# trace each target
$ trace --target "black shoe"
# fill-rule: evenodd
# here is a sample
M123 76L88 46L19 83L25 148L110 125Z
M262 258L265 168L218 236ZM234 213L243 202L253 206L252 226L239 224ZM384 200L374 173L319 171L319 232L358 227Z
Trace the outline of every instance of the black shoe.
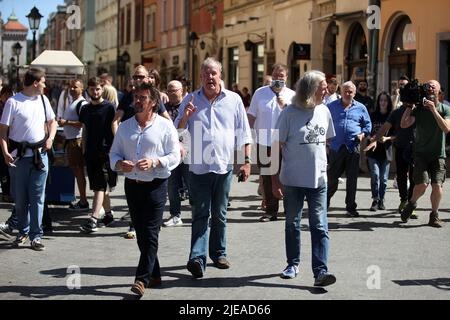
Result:
M114 221L114 217L113 216L112 211L108 211L110 212L106 212L101 221L102 221L103 224L107 227L111 225Z
M412 204L409 200L408 202L404 209L401 213L401 220L406 223L408 221L412 214L415 209L416 209L417 205L416 203Z
M358 210L357 212L354 208L353 210L347 210L347 215L351 217L359 217L359 215Z
M187 270L192 274L194 278L202 278L203 276L203 270L201 262L198 260L190 260L187 265Z
M324 274L319 274L319 276L315 279L314 284L314 286L318 286L323 287L333 284L336 282L336 278L334 275L327 273L322 273Z
M377 210L379 207L379 203L377 199L374 199L371 206L369 210L372 211L377 211Z
M93 218L89 218L86 222L86 223L81 226L80 228L82 232L86 233L90 233L97 232L98 230L97 220Z
M381 199L378 204L378 209L380 210L384 210L386 209L384 203L383 199L382 201Z

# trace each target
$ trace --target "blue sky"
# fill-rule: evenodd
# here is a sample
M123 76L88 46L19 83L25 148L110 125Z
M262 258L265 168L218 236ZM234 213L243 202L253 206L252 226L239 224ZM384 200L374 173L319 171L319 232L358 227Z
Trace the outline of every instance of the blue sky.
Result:
M40 28L40 34L45 29L47 25L47 21L49 14L56 11L57 5L64 4L64 0L0 0L0 10L2 18L5 23L13 10L21 23L29 29L28 19L26 17L34 6L38 8L40 13L44 16L41 21ZM29 30L28 38L31 39L33 34Z

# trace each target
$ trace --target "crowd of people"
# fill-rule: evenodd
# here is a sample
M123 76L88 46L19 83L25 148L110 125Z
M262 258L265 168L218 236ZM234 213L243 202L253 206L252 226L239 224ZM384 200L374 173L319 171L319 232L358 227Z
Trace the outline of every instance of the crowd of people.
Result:
M166 92L161 91L158 71L141 66L136 67L124 93L114 89L110 75L90 78L85 85L81 79L72 79L60 94L56 111L44 93L46 85L44 70L32 68L25 73L23 90L15 95L9 86L2 87L0 93L0 135L3 159L0 168L3 196L15 202L11 216L0 228L0 233L12 235L14 229L19 230L13 245L23 247L29 240L34 250L41 251L46 248L42 241L43 233L51 229L51 220L46 209L45 188L51 159L50 154L58 126L63 128L68 165L74 174L80 199L69 206L70 210L89 210L89 218L80 225L81 232L88 234L98 231L99 223L108 226L115 220L109 194L117 184L118 172L125 176L124 193L127 201L130 226L126 238L137 239L140 256L132 291L141 297L147 288L162 284L158 255L158 239L161 226L170 227L183 225L181 202L188 197L192 210L191 245L186 267L194 278L203 278L209 256L216 268L227 269L232 266L227 257L227 211L234 166L235 150L241 150L244 159L238 159L237 174L240 181L247 181L251 173L252 129L256 138L256 162L260 170L260 186L263 214L259 220L265 222L278 220L280 208L279 202L283 200L285 213L285 239L287 266L281 273L281 278L292 279L298 275L300 263L300 223L305 199L308 205L312 252L312 268L315 286L329 286L337 280L327 269L329 242L327 213L344 171L346 180L346 213L353 218L358 218L356 197L361 155L366 153L371 180L372 204L369 211L386 210L385 197L391 161L395 160L400 202L398 208L403 223L416 216L417 202L431 183L431 200L430 227L441 227L439 208L445 176L445 135L450 132L450 107L443 103L443 90L435 79L428 82L426 95L421 102L405 100L399 91L392 97L385 91L379 93L374 103L367 93L367 81L338 83L337 79L315 70L306 72L297 82L294 90L287 88L288 66L276 63L263 86L251 94L245 86L241 91L236 83L230 91L223 86L221 62L208 57L202 64L200 71L201 87L191 92L186 81L173 80L168 83ZM398 82L399 88L407 89L409 78L401 77ZM162 221L167 197L169 201L169 219ZM93 194L92 205L87 201L87 181Z

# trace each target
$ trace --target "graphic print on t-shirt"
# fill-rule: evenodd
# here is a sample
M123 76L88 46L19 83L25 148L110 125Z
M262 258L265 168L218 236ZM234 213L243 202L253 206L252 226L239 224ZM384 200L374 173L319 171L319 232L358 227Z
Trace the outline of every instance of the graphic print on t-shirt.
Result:
M316 144L318 145L322 143L325 143L326 141L327 140L322 137L326 134L325 128L321 127L320 128L318 124L314 125L309 120L306 125L306 129L309 131L305 137L305 143L301 143L301 145L308 144Z

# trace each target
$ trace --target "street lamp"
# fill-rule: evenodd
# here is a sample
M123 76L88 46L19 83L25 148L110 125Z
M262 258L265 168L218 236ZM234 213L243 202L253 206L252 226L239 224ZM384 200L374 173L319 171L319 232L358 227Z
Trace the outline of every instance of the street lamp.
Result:
M43 17L40 13L38 9L34 6L26 17L28 18L29 22L30 29L31 29L33 33L32 48L33 52L32 59L34 60L36 57L36 32L39 28L41 18Z
M20 43L18 42L16 42L12 47L13 54L17 56L16 76L17 83L17 87L19 87L20 80L19 77L19 68L20 64L19 59L21 52L22 47Z
M191 72L192 88L194 89L196 88L195 83L195 67L196 69L195 62L195 49L197 46L197 45L199 38L196 32L192 31L189 36L189 45L192 51L192 74Z

